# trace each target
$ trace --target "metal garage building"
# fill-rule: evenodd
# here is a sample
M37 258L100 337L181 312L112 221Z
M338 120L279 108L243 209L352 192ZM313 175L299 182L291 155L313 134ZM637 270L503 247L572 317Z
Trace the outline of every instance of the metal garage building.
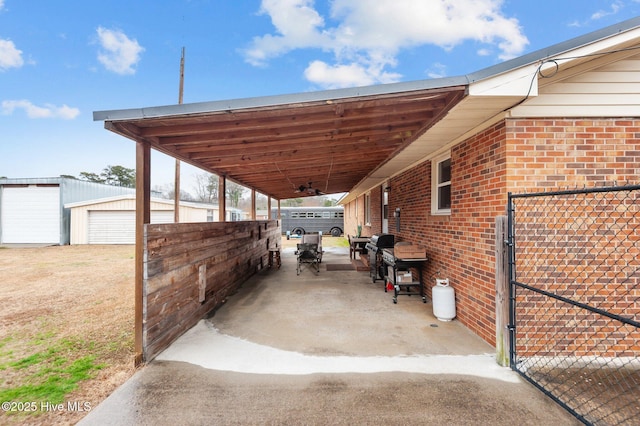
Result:
M66 203L71 203L98 198L135 193L132 188L119 187L78 180L71 178L58 177L54 178L20 178L14 179L4 178L0 179L0 244L70 244L70 210L64 207Z
M128 194L107 198L90 200L66 204L65 207L71 211L71 244L135 244L135 195ZM180 222L209 222L216 221L218 217L218 205L180 201ZM165 199L153 198L151 202L151 223L174 223L174 201Z

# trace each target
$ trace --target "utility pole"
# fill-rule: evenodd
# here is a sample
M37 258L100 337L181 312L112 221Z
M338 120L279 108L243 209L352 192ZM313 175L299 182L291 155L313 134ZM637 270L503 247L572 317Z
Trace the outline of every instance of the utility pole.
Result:
M180 180L180 160L176 158L175 165L175 173L174 196L174 222L179 223ZM183 46L181 55L180 68L179 92L178 105L183 103L184 74L185 50Z

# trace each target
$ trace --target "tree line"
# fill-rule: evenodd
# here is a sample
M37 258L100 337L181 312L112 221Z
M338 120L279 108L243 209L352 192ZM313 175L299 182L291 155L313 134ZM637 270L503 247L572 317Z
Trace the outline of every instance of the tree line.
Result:
M136 180L136 174L135 169L132 169L117 165L113 166L107 165L100 173L86 172L81 172L78 177L70 175L60 175L63 177L86 181L116 186L131 188L135 188Z

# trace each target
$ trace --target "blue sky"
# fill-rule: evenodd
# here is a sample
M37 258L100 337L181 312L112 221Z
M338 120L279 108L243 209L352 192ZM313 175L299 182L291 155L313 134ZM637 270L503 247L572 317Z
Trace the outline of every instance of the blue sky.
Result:
M12 178L76 175L83 171L98 173L109 164L135 168L135 143L104 130L102 122L93 122L92 111L176 104L178 99L180 54L183 46L186 50L184 103L293 93L335 88L417 80L466 74L639 15L640 0L537 0L336 0L328 1L296 0L126 0L68 0L62 1L0 0L0 175ZM152 187L172 185L174 160L156 153L152 158ZM186 165L182 167L182 190L192 191L194 175L202 172Z

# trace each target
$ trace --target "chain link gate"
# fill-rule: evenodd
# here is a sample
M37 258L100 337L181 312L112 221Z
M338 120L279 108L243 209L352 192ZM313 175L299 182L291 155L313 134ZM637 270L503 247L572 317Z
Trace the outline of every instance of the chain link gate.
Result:
M508 233L510 292L510 366L587 425L640 425L640 185L582 190L508 195Z

